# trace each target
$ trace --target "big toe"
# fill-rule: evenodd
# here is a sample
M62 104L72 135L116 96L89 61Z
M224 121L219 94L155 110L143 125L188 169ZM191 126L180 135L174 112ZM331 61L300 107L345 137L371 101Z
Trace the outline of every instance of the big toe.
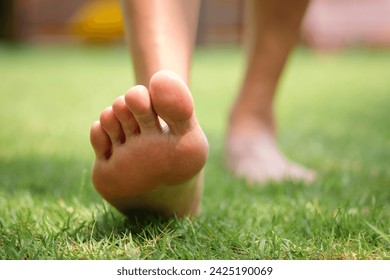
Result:
M172 133L177 134L183 134L193 128L196 123L194 113L194 108L192 96L188 87L180 77L171 71L164 70L156 73L151 79L149 86L149 90L151 97L152 105L155 111L168 125Z

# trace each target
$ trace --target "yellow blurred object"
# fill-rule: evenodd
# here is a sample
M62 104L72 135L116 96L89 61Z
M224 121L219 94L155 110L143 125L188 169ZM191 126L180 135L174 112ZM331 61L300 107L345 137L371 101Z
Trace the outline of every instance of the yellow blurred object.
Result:
M88 42L95 43L112 43L121 40L123 37L123 22L121 12L121 8L118 0L97 0L95 1L90 1L83 5L75 14L72 20L71 32Z

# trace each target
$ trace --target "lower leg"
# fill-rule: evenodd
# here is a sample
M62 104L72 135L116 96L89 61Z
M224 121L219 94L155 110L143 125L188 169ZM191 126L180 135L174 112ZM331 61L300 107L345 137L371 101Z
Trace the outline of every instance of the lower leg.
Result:
M165 1L155 0L123 0L123 4L130 52L132 56L137 80L140 85L129 89L127 93L116 100L113 105L102 112L100 120L94 124L91 130L91 142L96 154L96 158L92 174L95 188L108 202L125 214L141 209L158 212L166 216L176 215L180 216L197 214L203 185L202 170L207 158L208 148L207 141L195 117L192 97L188 88L189 72L192 49L196 28L198 1L169 0Z
M280 180L288 178L309 181L313 179L314 173L288 161L283 157L276 145L276 126L273 107L275 94L279 79L289 54L294 45L298 35L300 24L309 1L305 0L286 1L280 0L264 0L260 1L248 0L246 41L247 53L247 67L241 91L231 112L227 146L227 165L235 173L252 181L263 182L270 180Z
M156 0L122 0L122 4L126 27L126 36L135 71L137 83L147 86L153 74L160 70L169 70L178 74L188 85L190 67L193 45L195 40L200 0L183 1L179 0L168 0L164 1Z

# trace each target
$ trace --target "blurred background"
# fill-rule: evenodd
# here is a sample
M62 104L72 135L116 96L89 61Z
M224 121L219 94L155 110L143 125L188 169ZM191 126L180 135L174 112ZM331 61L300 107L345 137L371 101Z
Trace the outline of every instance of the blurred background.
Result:
M2 40L21 42L50 43L71 43L114 44L123 43L123 31L119 0L2 0L0 10L0 36ZM390 47L390 0L312 0L304 21L301 33L300 42L310 48L326 50L337 49L354 46ZM226 44L237 44L241 42L244 24L244 1L238 0L209 0L202 1L197 40L197 44L205 45Z

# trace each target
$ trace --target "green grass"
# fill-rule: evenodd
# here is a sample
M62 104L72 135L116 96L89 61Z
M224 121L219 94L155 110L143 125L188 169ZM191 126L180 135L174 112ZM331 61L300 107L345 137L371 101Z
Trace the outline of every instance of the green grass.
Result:
M223 146L227 115L240 83L243 66L242 52L236 48L198 49L194 59L192 85L198 117L208 137L211 147L210 158L206 168L206 184L204 194L202 215L194 220L173 218L167 221L148 216L144 221L127 219L105 203L93 189L90 178L93 153L89 143L89 127L103 109L134 83L127 52L124 48L49 47L9 46L2 44L0 51L0 259L390 259L390 51L355 50L331 55L316 54L299 48L291 58L280 85L277 106L280 134L280 146L289 157L318 171L319 179L310 186L289 182L248 189L244 181L229 176L223 166Z

